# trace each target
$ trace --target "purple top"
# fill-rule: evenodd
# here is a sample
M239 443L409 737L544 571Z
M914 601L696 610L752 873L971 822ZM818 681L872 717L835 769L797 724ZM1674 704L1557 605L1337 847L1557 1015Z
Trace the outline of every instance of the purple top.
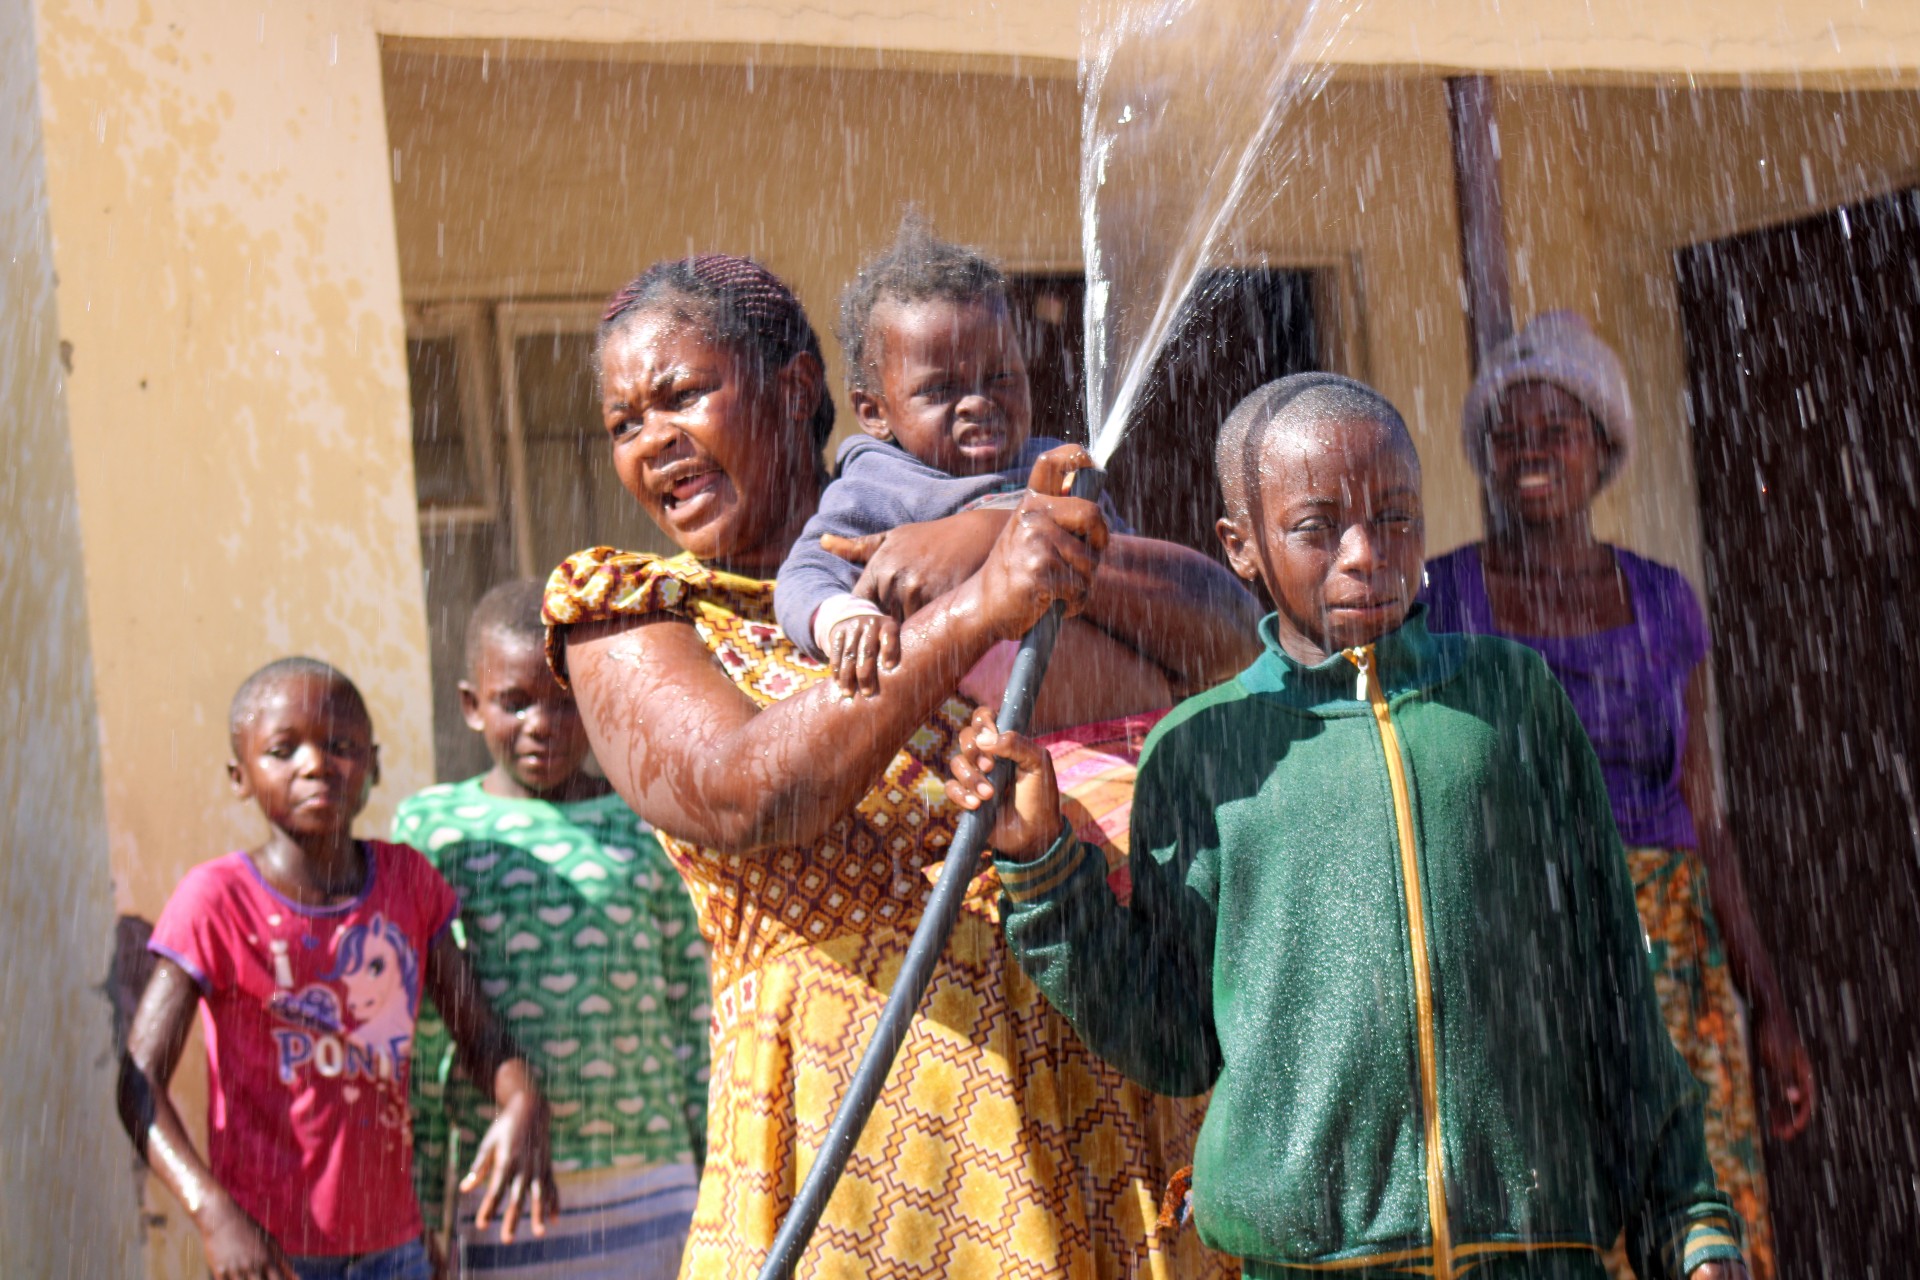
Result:
M1470 544L1427 563L1428 583L1422 596L1429 606L1429 629L1504 636L1538 651L1561 682L1601 762L1621 840L1628 846L1696 847L1695 827L1679 783L1688 730L1684 693L1693 670L1706 657L1708 639L1704 616L1690 586L1680 572L1616 547L1615 556L1626 581L1635 620L1618 628L1580 636L1514 636L1495 627L1483 576L1479 544Z

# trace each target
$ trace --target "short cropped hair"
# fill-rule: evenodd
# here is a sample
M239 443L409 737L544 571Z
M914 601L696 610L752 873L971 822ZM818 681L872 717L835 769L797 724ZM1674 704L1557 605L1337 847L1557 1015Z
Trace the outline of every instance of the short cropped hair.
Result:
M544 645L545 630L541 612L545 585L537 579L520 579L499 583L482 596L468 620L465 636L464 661L469 676L475 673L487 642L495 636L506 637L539 648Z
M326 681L335 691L345 694L371 729L372 719L362 694L352 680L337 668L319 659L297 655L274 660L255 671L244 680L234 695L229 708L229 736L236 741L242 724L269 691L290 680L308 678Z
M1292 430L1337 420L1369 420L1385 425L1402 440L1417 464L1419 456L1401 414L1383 394L1363 382L1334 373L1314 372L1290 375L1262 385L1240 402L1222 425L1215 446L1215 469L1229 516L1244 515L1267 438L1274 426Z
M879 353L871 348L872 314L883 301L916 302L935 300L964 303L986 300L1007 302L1007 280L997 265L977 250L937 239L925 218L915 211L907 212L890 247L864 265L840 297L837 331L846 361L850 388L870 392L876 389Z

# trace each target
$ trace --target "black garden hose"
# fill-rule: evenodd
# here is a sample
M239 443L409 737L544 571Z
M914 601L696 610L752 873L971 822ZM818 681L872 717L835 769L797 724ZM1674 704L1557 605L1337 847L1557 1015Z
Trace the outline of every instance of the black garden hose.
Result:
M810 1240L866 1124L945 947L995 821L1001 798L1012 784L1013 764L1001 759L990 773L996 794L979 807L962 813L943 867L912 938L872 1038L835 1115L824 1142L774 1240L758 1280L789 1280ZM1024 733L1030 724L1034 704L1064 617L1064 605L1056 602L1021 640L996 722L1001 731ZM1095 500L1103 487L1105 473L1091 466L1076 472L1069 493L1078 499Z

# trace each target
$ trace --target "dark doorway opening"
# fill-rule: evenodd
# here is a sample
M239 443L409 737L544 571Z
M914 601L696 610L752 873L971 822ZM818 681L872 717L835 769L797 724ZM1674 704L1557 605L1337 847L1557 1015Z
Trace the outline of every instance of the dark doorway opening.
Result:
M1805 1139L1766 1148L1782 1276L1903 1274L1920 1225L1920 775L1914 755L1920 693L1920 383L1913 346L1920 331L1920 191L1908 191L1795 223L1687 249L1676 255L1691 401L1731 812L1754 902L1820 1076L1820 1109Z
M1142 535L1173 541L1223 559L1213 525L1222 513L1212 457L1219 426L1237 402L1266 381L1322 367L1313 270L1230 268L1212 271L1191 298L1141 397L1141 406L1111 465L1108 486L1118 510ZM1015 317L1025 343L1035 407L1035 431L1082 443L1087 439L1084 388L1083 278L1079 274L1019 275L1010 282Z

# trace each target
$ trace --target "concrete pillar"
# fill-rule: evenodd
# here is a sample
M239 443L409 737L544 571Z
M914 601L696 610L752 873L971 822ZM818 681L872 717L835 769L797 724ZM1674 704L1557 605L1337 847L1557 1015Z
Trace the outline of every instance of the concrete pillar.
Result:
M0 1135L0 1276L129 1277L139 1266L133 1155L114 1119L109 1007L99 988L108 966L113 916L84 583L83 542L65 408L32 9L0 5L0 150L10 180L0 188L0 457L0 616L6 619L0 650L0 897Z

